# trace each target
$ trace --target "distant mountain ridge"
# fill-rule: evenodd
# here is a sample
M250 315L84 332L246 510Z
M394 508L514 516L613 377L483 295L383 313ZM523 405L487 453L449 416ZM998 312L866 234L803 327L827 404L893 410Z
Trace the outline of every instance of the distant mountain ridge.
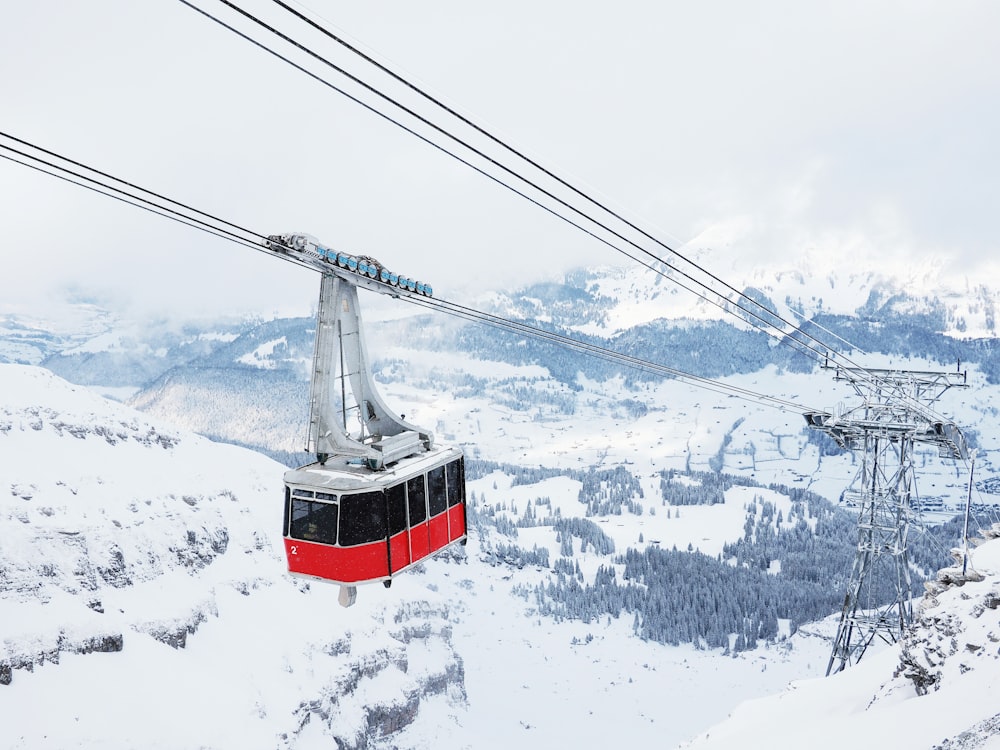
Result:
M642 267L601 267L570 272L559 282L541 282L510 293L489 295L478 302L492 312L622 349L631 354L669 363L694 374L711 378L731 372L752 372L767 363L798 369L812 366L765 333L749 333L748 315L726 303L712 304L671 283L670 278L692 287L677 271L665 267L663 277ZM822 277L804 267L790 270L751 268L736 287L835 349L852 349L823 328L865 351L900 356L926 356L946 362L977 362L994 382L999 378L994 342L1000 292L971 284L960 289L923 280L920 288L885 275L831 270ZM41 364L63 376L88 385L142 388L173 367L205 368L244 365L250 368L288 370L306 378L312 343L310 319L200 322L174 326L162 322L137 326L114 321L114 317L90 304L75 307L85 313L78 331L56 336L11 313L0 331L0 361ZM490 354L494 337L514 337L475 325L444 326L444 336L428 337L429 327L416 328L398 320L380 325L384 336L418 336L432 349L463 347ZM723 362L724 355L703 347L724 337L732 339L718 348L732 355L741 331L760 343L740 345L746 361ZM577 368L603 378L612 370L597 362L584 360ZM668 331L675 345L663 347L658 343ZM735 301L734 293L710 281L712 286ZM511 355L520 363L529 358L523 353ZM676 259L673 264L684 271L686 264ZM528 340L534 356L538 345Z
M42 363L52 370L211 437L250 446L289 464L302 461L314 323L311 317L275 320L166 325L112 327L59 345ZM483 423L470 417L482 409L504 408L524 420L585 423L604 414L618 415L631 422L656 421L668 406L656 407L650 393L682 388L640 369L629 368L528 337L425 312L405 317L369 319L365 333L377 379L401 412L421 414L421 403L437 401L424 426L435 431L441 410L464 410L460 420L447 418L441 437L474 445L479 438L461 432ZM480 308L701 377L735 379L745 387L806 402L812 408L829 408L851 394L836 394L814 359L683 291L647 269L596 268L570 272L561 283L546 282L478 301ZM869 274L848 277L850 293L841 293L839 276L818 280L801 272L757 272L750 293L764 305L780 310L789 308L777 299L807 292L813 319L800 327L818 339L852 341L851 358L869 365L968 370L976 384L954 415L973 441L988 432L989 396L979 385L1000 383L1000 349L996 337L971 338L972 324L962 338L955 335L957 307L937 299L919 299ZM707 442L677 434L692 469L711 466L729 471L773 470L773 481L783 481L778 463L760 462L760 446L786 434L783 446L814 441L801 422L788 421L776 432L769 422L750 417L725 398L712 407L722 419ZM983 290L968 303L988 330L994 295ZM989 455L983 452L980 463L982 487L993 487ZM798 464L785 464L786 469L814 483L815 471L801 472ZM512 446L496 458L513 462L519 455ZM818 297L819 286L836 294L828 299ZM534 460L549 466L553 459L539 454ZM933 496L940 492L924 484L923 491ZM508 428L502 442L517 439ZM782 461L801 451L782 451ZM824 490L831 500L841 491Z
M678 277L677 271L665 269L663 277L645 268L581 270L567 275L563 284L543 283L516 292L492 297L492 310L545 327L583 336L589 341L704 377L753 372L769 364L792 371L809 371L818 363L791 347L778 345L784 336L796 337L818 350L817 340L864 363L867 352L877 357L922 358L939 363L942 369L976 364L992 383L1000 382L1000 351L995 334L1000 293L981 286L960 291L944 285L919 294L894 280L873 274L857 275L831 274L824 280L794 272L755 270L739 289L762 306L758 309L718 284L712 284L743 309L702 292L718 306L672 285L665 276ZM464 343L485 349L484 339L506 341L517 362L528 362L545 345L526 341L527 351L512 336L469 330ZM565 377L561 366L550 367L556 377L571 379L578 368L592 377L608 378L615 368L593 361L573 366ZM763 325L766 308L790 323L780 333Z

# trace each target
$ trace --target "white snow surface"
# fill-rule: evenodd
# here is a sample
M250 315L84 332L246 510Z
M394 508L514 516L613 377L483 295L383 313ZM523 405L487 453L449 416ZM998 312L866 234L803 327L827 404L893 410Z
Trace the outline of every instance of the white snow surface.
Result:
M30 366L2 365L0 371L0 521L0 664L15 664L9 685L0 685L0 748L219 748L330 747L336 737L377 747L456 747L479 748L676 744L717 722L739 701L779 690L791 679L820 674L828 647L828 622L774 646L732 656L640 641L624 617L588 624L539 618L512 587L541 579L545 571L487 564L492 539L472 534L465 556L434 560L386 590L379 586L361 588L357 606L339 608L335 587L305 584L286 575L280 541L282 466L244 449L215 443L164 424ZM544 495L569 511L578 488L563 479L511 489L509 476L496 474L471 483L470 491L495 500ZM379 709L404 711L418 696L418 707L409 724L383 735L368 726ZM614 537L634 543L641 526L607 529ZM701 534L719 518L701 527L692 513L686 533ZM90 650L117 635L121 650ZM742 518L740 497L720 508ZM537 531L539 544L555 544L551 529ZM592 552L579 558L588 571L600 562Z
M674 747L692 739L694 747L832 747L850 741L863 725L871 736L905 737L906 746L930 748L996 714L990 695L997 669L997 609L976 606L989 591L1000 591L1000 541L981 546L973 561L987 580L944 592L924 617L945 613L963 621L956 651L944 661L938 689L917 697L912 682L895 674L900 648L886 648L840 676L823 680L835 619L803 627L791 638L736 655L649 643L634 637L628 616L586 623L540 617L516 590L546 579L547 570L497 565L489 554L498 539L473 531L464 553L431 561L388 588L363 587L353 608L338 607L335 587L301 582L286 575L280 540L282 466L250 451L213 442L127 408L31 366L0 365L0 665L22 663L0 689L0 748L319 748L333 745L412 748ZM414 405L414 418L438 415L438 433L474 434L501 459L524 464L623 463L644 482L643 513L596 519L620 550L658 544L715 553L740 535L753 494L774 503L788 517L786 496L762 488L733 487L722 505L665 510L656 493L657 471L715 451L733 422L697 395L648 388L649 415L631 424L585 413L563 423L553 414L536 427L528 415L483 402L477 411L449 395L393 383L394 395ZM504 504L511 520L539 497L568 517L582 514L576 481L563 476L523 486L499 471L468 484L480 503ZM744 452L736 430L727 450L727 464L745 455L760 480L771 476L766 465L809 456L795 415L744 407L740 414L773 436L774 444ZM800 469L814 489L842 487L850 472L844 459L816 461ZM560 550L551 526L520 529L519 546ZM789 389L825 396L821 378L785 374L780 381ZM587 579L608 559L592 552L574 555ZM613 384L586 384L588 396L613 403ZM118 636L121 650L94 650ZM748 385L767 373L737 379Z
M280 548L282 466L259 455L175 430L33 367L0 366L0 449L2 453L0 509L3 542L0 563L0 665L36 660L30 671L17 668L0 701L0 746L21 748L110 747L279 747L295 738L304 719L332 695L341 697L323 732L327 746L334 731L347 738L364 730L365 706L400 703L425 680L457 662L446 640L436 636L406 644L392 634L402 599L387 594L366 598L350 612L337 606L334 587L305 585L285 575ZM416 598L432 628L442 627L447 604L438 596ZM122 639L121 651L88 654L86 644L115 635Z
M970 581L923 600L915 625L901 643L866 658L853 667L827 678L795 681L782 693L742 704L731 716L684 747L693 750L715 750L747 748L831 750L844 747L852 736L859 747L879 746L979 750L1000 748L1000 707L996 699L1000 660L1000 539L992 539L973 551L972 568L984 577L982 581ZM935 680L932 686L919 691L907 672L917 661Z

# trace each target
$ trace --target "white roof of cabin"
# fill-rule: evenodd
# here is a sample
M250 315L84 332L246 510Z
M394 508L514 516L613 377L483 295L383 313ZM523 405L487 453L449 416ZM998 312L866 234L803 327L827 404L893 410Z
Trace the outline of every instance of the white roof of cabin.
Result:
M333 493L348 491L363 491L378 490L427 471L440 464L448 463L463 455L457 447L435 447L428 451L401 459L382 470L372 471L364 463L362 459L333 456L323 465L317 462L284 473L284 482L289 485L311 488L315 490Z

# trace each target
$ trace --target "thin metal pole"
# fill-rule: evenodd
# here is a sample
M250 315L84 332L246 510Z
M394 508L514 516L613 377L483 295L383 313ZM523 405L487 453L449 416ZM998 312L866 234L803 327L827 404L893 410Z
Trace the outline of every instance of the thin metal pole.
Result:
M973 485L973 476L976 453L974 450L970 457L970 468L969 483L965 513L963 538L964 542L963 567L962 571L963 579L966 574L969 554L969 526Z
M338 334L340 361L341 389L342 420L345 433L348 431L346 412L346 382L345 384L346 375L344 367L343 333L342 330L342 321L338 320Z

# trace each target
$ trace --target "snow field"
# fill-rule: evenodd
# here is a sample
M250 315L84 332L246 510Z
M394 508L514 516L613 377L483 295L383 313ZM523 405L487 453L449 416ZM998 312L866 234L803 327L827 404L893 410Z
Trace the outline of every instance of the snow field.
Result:
M733 659L641 642L629 634L630 622L558 623L532 616L530 604L511 593L515 583L530 583L507 567L483 565L481 542L474 534L467 548L468 562L431 561L387 590L377 585L360 589L358 605L346 611L336 604L336 587L289 580L280 554L280 466L244 450L210 442L155 422L32 368L2 368L12 425L1 437L6 456L0 480L21 494L0 495L7 567L24 571L25 586L4 593L2 643L6 654L28 654L94 635L121 633L123 651L81 655L62 651L57 660L15 671L1 710L9 747L230 747L323 746L333 731L351 735L371 705L396 704L460 656L468 700L451 688L422 700L417 719L398 738L428 748L445 732L457 747L544 746L568 737L578 744L612 735L610 717L628 722L625 734L643 743L680 741L726 710L702 677L720 669L735 698L764 689L757 656ZM479 494L505 493L521 507L544 495L569 518L580 514L579 483L563 478L515 488L503 474L472 484ZM132 581L119 587L83 574L110 544L120 547ZM401 642L395 613L415 606L430 618L432 637ZM178 560L194 531L202 551L218 527L228 531L227 548L202 564L195 555ZM621 549L636 544L640 521L666 523L666 518L644 515L607 528ZM523 529L522 546L535 533L554 559L558 552L551 529ZM767 661L787 665L788 675L801 673L786 651L775 650ZM579 559L588 572L608 560L590 552ZM28 575L45 564L56 573L50 583ZM688 698L701 689L706 706L693 711ZM155 635L184 639L184 649L156 640ZM768 676L783 684L781 669L772 667ZM88 554L67 541L85 538ZM42 402L48 411L36 419L31 410Z
M938 686L919 696L912 682L900 674L900 645L887 647L830 678L796 681L780 694L742 703L728 719L683 746L692 750L723 750L729 748L766 747L776 750L806 747L827 750L843 747L846 732L856 738L869 738L901 747L930 748L968 732L954 747L985 749L1000 747L1000 735L997 731L995 690L1000 664L1000 619L995 608L983 607L982 601L995 601L1000 594L1000 540L991 540L973 552L973 568L986 577L983 582L969 582L939 594L937 604L921 604L921 619L946 626L929 632L922 622L907 638L916 652L943 648L947 657L935 656L930 660L940 676ZM969 730L986 724L982 737Z
M0 418L4 462L0 467L0 507L6 568L24 571L22 582L2 594L0 642L8 653L109 632L122 632L125 646L120 653L60 654L58 662L15 671L0 708L10 747L323 747L333 732L351 736L373 705L398 705L445 666L462 663L467 701L455 687L421 698L416 720L390 739L401 747L439 747L444 736L452 747L675 745L722 719L739 701L779 690L790 680L823 673L829 655L830 622L803 629L788 641L732 657L636 640L627 616L587 624L539 618L513 588L533 584L547 573L483 562L495 542L547 546L552 563L560 552L552 528L520 529L517 540L472 535L465 563L435 559L391 587L365 586L350 611L336 605L336 587L290 580L279 549L281 466L241 449L211 443L107 402L36 369L0 370L6 396ZM759 488L732 488L721 505L668 507L660 503L658 471L691 459L706 466L735 422L779 414L773 446L756 446L758 482L765 459L803 448L792 417L764 409L717 410L698 399L682 399L664 386L649 389L650 413L632 423L582 410L572 431L587 461L626 462L643 483L642 513L594 519L621 551L657 540L663 547L692 545L711 555L742 535L747 505L756 494L789 516L787 498ZM515 411L486 410L486 399L458 399L424 389L412 396L414 422L443 410L442 423L489 446L492 460L576 467L581 454L552 452L552 426ZM482 502L516 504L520 517L528 503L545 496L567 519L583 515L578 482L564 477L513 487L509 476L497 473L469 484ZM132 584L119 588L75 572L114 543L131 562ZM703 426L704 452L691 457L675 450L691 421ZM402 622L429 622L430 638L405 640L396 617L415 608ZM227 547L202 565L197 560L221 527L228 533ZM611 558L577 550L586 579ZM184 632L185 648L176 649L153 638L157 629ZM644 430L668 430L663 454L650 450ZM58 573L51 582L29 574L47 563ZM735 431L725 455L747 456ZM478 433L453 427L463 419L480 421ZM832 476L846 461L816 460ZM141 560L149 553L170 564L165 571ZM846 695L844 711L856 711L864 700ZM612 400L597 388L581 397ZM882 699L887 705L903 695L902 688ZM86 604L97 596L104 615ZM72 540L86 538L87 554Z

